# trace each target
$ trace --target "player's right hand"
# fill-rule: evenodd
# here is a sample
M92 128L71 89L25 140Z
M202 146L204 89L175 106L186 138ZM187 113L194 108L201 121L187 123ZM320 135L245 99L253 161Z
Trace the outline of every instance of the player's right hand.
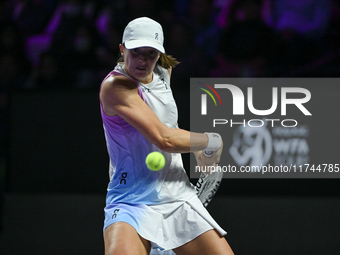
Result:
M203 151L198 155L198 159L202 162L202 164L206 166L210 166L215 165L215 164L220 162L221 157L223 149L223 140L221 146L216 152L215 150L211 156L209 156L209 157L204 154Z

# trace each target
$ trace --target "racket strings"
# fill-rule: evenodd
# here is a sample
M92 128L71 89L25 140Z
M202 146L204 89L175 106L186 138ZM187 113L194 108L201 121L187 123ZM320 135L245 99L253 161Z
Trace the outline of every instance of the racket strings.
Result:
M196 185L196 189L198 193L198 197L204 206L206 207L210 202L216 193L221 183L223 175L223 173L219 172L215 172L210 174L202 173Z

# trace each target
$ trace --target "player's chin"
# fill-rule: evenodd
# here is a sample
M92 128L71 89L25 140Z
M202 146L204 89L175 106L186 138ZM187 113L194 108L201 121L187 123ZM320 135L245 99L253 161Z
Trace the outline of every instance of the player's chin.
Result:
M134 73L136 74L134 75L137 80L142 80L146 79L149 75L149 72L146 70L138 70Z

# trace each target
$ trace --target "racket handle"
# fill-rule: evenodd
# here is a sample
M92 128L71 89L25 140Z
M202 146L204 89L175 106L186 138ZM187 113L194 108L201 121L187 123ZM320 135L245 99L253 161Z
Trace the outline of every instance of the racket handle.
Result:
M204 155L207 157L211 157L213 153L213 151L203 151Z

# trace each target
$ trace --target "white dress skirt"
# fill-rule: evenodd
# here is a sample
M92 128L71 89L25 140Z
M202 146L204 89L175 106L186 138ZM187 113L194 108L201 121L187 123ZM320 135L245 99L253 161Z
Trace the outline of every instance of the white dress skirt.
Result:
M206 209L196 195L186 201L182 201L152 205L134 204L119 203L108 205L104 210L105 214L104 229L115 222L126 222L136 229L137 233L145 239L150 241L153 249L164 251L173 249L183 245L189 242L205 232L212 229L216 229L223 237L227 233L219 226Z

